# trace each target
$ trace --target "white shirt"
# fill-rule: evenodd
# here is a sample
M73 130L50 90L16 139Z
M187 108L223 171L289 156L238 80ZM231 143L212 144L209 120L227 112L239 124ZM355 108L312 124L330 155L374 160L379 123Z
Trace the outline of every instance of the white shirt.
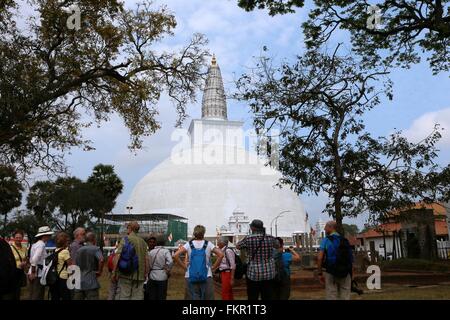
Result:
M42 273L42 269L38 268L38 264L39 265L43 266L47 255L45 248L45 242L41 240L39 240L34 244L32 245L30 253L30 262L31 266L35 266L37 270L37 277L41 277ZM32 268L30 268L28 273L31 274Z
M211 253L215 246L212 242L208 241L208 244L205 250L206 256L206 260L208 271L208 277L212 277L211 262L210 264ZM204 241L206 240L193 240L193 244L196 249L201 249L204 245ZM192 250L188 241L184 246L184 247L187 251L188 257L189 259L192 251ZM185 278L189 278L189 264L187 270L185 274Z
M167 273L164 269L171 270L173 263L172 256L169 250L159 246L157 246L149 252L150 276L150 280L160 281L164 281L168 279Z

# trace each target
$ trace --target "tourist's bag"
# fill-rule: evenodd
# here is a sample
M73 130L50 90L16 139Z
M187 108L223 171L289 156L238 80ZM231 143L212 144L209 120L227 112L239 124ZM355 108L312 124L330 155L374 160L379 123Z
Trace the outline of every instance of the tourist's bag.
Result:
M124 239L124 243L120 256L118 264L118 268L121 273L127 275L131 274L136 271L138 270L138 257L136 253L136 251L133 245L129 240L127 236Z
M206 282L208 275L208 270L206 258L206 249L208 245L208 241L205 240L202 248L196 249L193 244L192 240L188 243L190 244L191 252L189 263L189 283L201 283Z

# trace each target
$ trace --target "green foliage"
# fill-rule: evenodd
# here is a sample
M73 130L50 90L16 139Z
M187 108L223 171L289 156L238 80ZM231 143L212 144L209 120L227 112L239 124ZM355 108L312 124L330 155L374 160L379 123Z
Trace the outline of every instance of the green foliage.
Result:
M294 7L303 7L304 3L304 0L238 0L238 6L248 11L252 11L256 8L259 9L263 9L267 8L269 11L269 15L273 16L277 14L282 14L291 13L295 12Z
M359 233L359 229L357 225L353 224L345 224L345 222L342 226L346 236L351 235L351 236L355 236Z
M373 21L375 14L369 10L369 5L366 0L346 1L326 1L316 0L314 9L310 12L308 21L303 24L305 35L308 40L306 43L309 48L315 48L320 46L330 38L333 33L340 29L349 31L355 52L364 58L363 62L369 67L382 63L387 66L395 65L404 67L408 67L412 64L421 62L421 52L426 52L426 57L434 73L450 70L450 0L426 1L406 1L402 0L396 1L387 0L375 2L380 11L381 22L379 28L374 28Z
M99 124L106 121L114 114L119 115L130 132L130 148L141 148L143 137L153 134L160 126L155 117L158 113L156 106L162 93L166 93L173 99L179 116L178 125L186 118L185 107L188 102L195 101L196 91L203 82L205 59L209 53L203 48L207 42L201 34L195 34L187 45L178 51L163 51L155 47L164 39L172 36L176 23L174 15L164 6L154 9L149 1L140 4L134 9L126 9L123 3L116 0L46 0L32 0L25 3L10 0L0 2L0 107L0 163L11 164L18 168L23 177L37 167L55 175L65 173L64 152L73 147L80 147L90 151L90 142L82 138L82 129L94 123ZM67 22L72 13L66 10L73 5L77 5L81 13L80 30L68 27ZM26 4L28 12L34 11L35 15L21 23L16 23Z
M0 164L0 214L4 215L4 227L6 227L8 213L14 208L20 206L21 202L23 187L19 181L18 181L16 173L13 167L5 166Z
M72 231L77 227L82 226L86 227L93 224L94 219L98 220L103 214L110 211L114 207L116 198L120 193L123 187L121 180L114 172L113 166L99 164L95 167L87 182L75 177L61 177L53 181L38 181L31 187L27 199L27 208L32 211L38 219L52 222L52 226L56 226L60 230Z
M20 211L14 218L13 220L9 222L6 228L6 233L10 235L17 229L23 230L28 236L32 240L33 240L38 231L39 227L47 225L49 226L53 226L57 223L52 217L46 216L42 217L25 211Z
M441 136L439 126L428 137L419 143L411 143L398 132L388 137L373 138L366 130L362 117L364 113L378 105L382 95L392 98L391 83L386 77L387 71L377 69L365 70L360 62L350 55L338 56L339 45L332 55L311 50L303 56L298 56L294 64L284 63L279 67L274 67L270 59L262 57L253 72L242 76L237 84L239 90L236 97L249 103L255 117L254 122L257 132L270 136L272 128L279 130L280 168L283 174L282 182L288 184L298 193L327 194L330 200L324 211L336 219L340 225L344 216L354 217L364 212L373 213L373 218L377 218L396 208L408 206L418 200L428 199L432 201L448 197L448 168L443 170L433 162L437 155L435 145Z
M100 193L102 194L105 201L101 206L100 211L104 213L109 212L114 208L116 199L123 189L123 184L121 180L114 171L114 166L100 164L95 166L92 173L87 180L88 185L89 184Z
M403 0L394 1L390 0L378 1L374 3L369 3L365 0L354 0L350 1L334 0L330 1L314 0L314 5L309 14L309 19L302 24L306 40L306 44L309 49L319 48L331 38L333 34L342 30L348 31L355 51L363 58L362 62L369 68L382 64L386 66L400 66L408 68L413 64L421 62L421 53L424 53L434 73L450 71L450 0L429 1ZM259 9L269 8L269 15L283 14L294 12L294 7L303 7L305 1L238 0L238 5L248 11ZM374 28L375 8L370 8L371 4L378 7L381 20L380 26Z

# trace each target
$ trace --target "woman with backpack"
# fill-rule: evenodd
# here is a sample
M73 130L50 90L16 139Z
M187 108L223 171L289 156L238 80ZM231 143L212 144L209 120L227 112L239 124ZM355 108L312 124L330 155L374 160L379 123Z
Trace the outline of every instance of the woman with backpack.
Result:
M224 255L220 249L216 247L210 242L204 239L204 237L206 230L204 226L198 225L194 228L193 234L194 239L188 242L175 253L174 258L175 262L186 271L185 277L187 286L189 293L189 297L193 300L214 300L214 285L212 275L219 266L222 260ZM188 255L188 263L182 262L180 259L180 255ZM211 267L211 254L214 253L217 257L215 263Z
M56 282L49 286L49 291L51 296L51 300L71 300L71 293L67 286L67 280L69 276L67 269L69 266L73 264L68 248L69 246L70 238L68 234L64 232L61 232L57 234L55 242L56 242L55 258L56 264L56 272L58 276Z

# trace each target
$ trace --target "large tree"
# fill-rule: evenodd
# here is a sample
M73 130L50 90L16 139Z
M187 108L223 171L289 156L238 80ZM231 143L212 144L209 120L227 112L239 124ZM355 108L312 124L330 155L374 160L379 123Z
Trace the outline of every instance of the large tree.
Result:
M168 51L161 48L160 43L165 37L172 36L176 23L175 17L166 7L152 8L151 2L146 1L132 9L125 8L124 4L116 0L30 0L25 3L12 0L0 1L0 111L0 163L14 165L24 176L36 166L50 173L64 172L63 153L71 147L90 149L90 142L82 138L82 129L94 122L106 121L114 114L119 115L130 132L130 148L141 148L142 137L153 134L160 126L155 117L158 112L156 105L164 92L174 100L180 123L186 117L185 104L195 99L196 90L200 87L204 73L203 66L208 53L204 49L206 41L202 35L195 34L187 45L177 50ZM33 16L20 18L24 5Z
M7 166L0 165L0 214L4 216L4 222L3 227L6 228L7 222L7 217L9 212L16 207L20 206L21 202L23 187L18 179L14 168Z
M237 84L238 88L237 98L248 101L254 114L254 124L258 132L270 136L273 128L279 129L280 169L284 175L281 182L286 183L299 193L317 194L323 191L330 199L324 211L335 218L342 233L342 219L346 216L353 217L365 212L380 216L395 208L411 205L416 200L441 198L448 194L448 175L433 161L437 156L435 144L440 137L439 127L420 143L410 143L398 131L387 138L373 138L365 128L362 115L379 104L383 96L391 97L391 82L386 79L386 72L374 70L368 71L361 67L360 62L352 57L337 55L339 47L331 55L315 51L298 57L294 63L285 62L279 67L274 67L272 60L263 57L252 72L241 77Z
M394 64L404 67L408 67L412 64L420 62L422 57L426 57L434 73L450 70L450 0L395 0L386 0L377 2L375 7L371 7L367 0L345 1L325 1L315 0L315 7L309 14L310 19L303 25L308 46L313 48L319 46L328 39L335 30L342 29L350 32L351 40L355 51L365 58L363 62L370 66L382 63L389 66Z
M116 200L119 195L123 189L123 183L114 170L114 166L100 164L95 166L91 175L88 177L87 182L89 184L95 189L97 193L101 194L102 196L98 203L96 215L100 219L101 231L100 244L102 247L103 243L104 219L104 215L112 210L116 204Z
M356 52L365 58L362 62L368 66L372 66L381 63L385 65L399 65L407 68L412 64L420 62L422 57L426 57L434 73L450 70L450 0L384 0L370 3L366 0L351 0L347 1L337 0L326 1L320 0L315 0L314 5L309 13L309 18L303 25L307 47L312 48L321 47L337 30L344 30L349 31L351 41ZM295 8L304 6L304 1L260 0L243 1L239 0L238 5L249 11L257 8L262 9L267 7L271 15L293 12Z
M61 177L53 181L38 181L30 188L30 192L27 198L27 208L33 211L34 215L41 220L51 221L58 229L70 232L77 227L90 225L93 219L98 219L98 214L105 205L106 201L103 193L92 185L76 177Z

